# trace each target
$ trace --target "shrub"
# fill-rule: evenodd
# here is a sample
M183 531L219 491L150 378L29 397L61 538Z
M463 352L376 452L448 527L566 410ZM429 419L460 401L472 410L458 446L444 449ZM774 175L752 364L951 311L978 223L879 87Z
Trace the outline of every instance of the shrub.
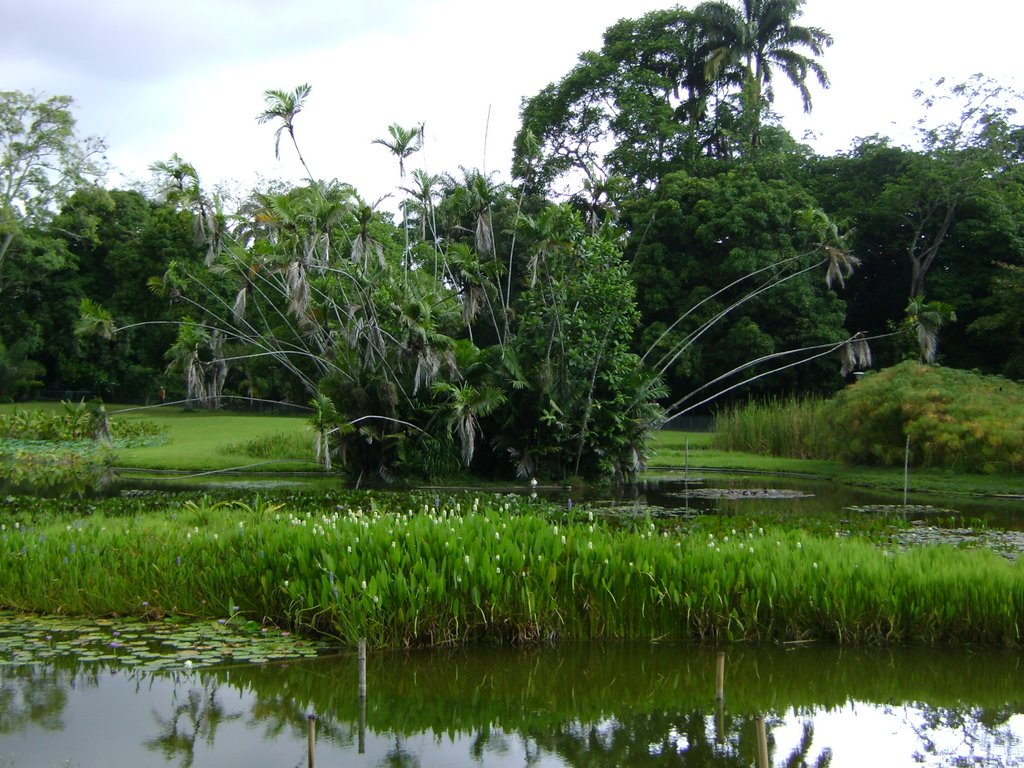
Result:
M955 369L906 362L883 371L866 375L862 380L840 392L831 402L825 422L836 454L846 462L879 465L899 465L903 463L907 439L910 439L911 458L916 467L940 467L969 472L1019 472L1024 470L1024 388L1006 379Z

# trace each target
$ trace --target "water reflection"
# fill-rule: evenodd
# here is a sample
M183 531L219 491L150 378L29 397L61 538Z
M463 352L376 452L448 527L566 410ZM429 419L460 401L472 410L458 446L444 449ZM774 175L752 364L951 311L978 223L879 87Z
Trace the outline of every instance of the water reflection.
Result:
M717 651L684 645L588 644L528 649L477 647L446 651L371 654L367 664L368 699L360 710L356 654L284 665L222 667L200 672L148 673L71 663L63 665L0 666L0 758L5 766L103 765L164 766L307 766L312 727L318 765L381 766L861 766L872 761L888 766L1022 765L1024 671L1015 652L922 649L854 651L812 647L728 649L722 699L716 702Z

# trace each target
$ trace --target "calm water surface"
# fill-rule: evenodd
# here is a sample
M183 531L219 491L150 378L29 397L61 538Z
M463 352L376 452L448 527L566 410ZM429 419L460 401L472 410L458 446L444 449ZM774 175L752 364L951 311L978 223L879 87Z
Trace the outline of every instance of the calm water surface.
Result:
M764 718L770 765L844 766L1003 766L1024 764L1024 666L1018 652L920 649L839 650L831 647L730 647L726 650L723 701L716 701L718 650L677 644L584 644L518 649L475 646L456 650L371 654L367 666L367 700L360 708L355 654L280 665L252 665L152 673L84 664L0 666L0 765L7 766L309 766L310 714L315 714L313 751L318 766L758 766L757 718Z

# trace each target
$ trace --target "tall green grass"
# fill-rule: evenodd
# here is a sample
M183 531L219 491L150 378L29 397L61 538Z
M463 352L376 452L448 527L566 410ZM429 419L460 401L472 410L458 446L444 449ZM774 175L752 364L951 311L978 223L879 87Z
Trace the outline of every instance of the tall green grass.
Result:
M172 516L144 514L129 518L96 516L43 525L9 524L0 532L0 606L26 611L77 614L183 614L210 617L238 615L355 642L360 636L377 646L442 644L484 639L527 641L543 638L685 638L703 640L977 643L1021 646L1024 570L990 553L938 547L892 552L859 541L817 538L778 529L750 529L719 536L661 533L650 524L628 531L585 519L569 523L536 512L538 507L510 497L448 498L372 495L362 504L300 514L276 505L202 502L185 505Z
M729 408L717 416L714 447L724 450L801 459L835 460L839 457L834 450L834 443L825 427L829 412L829 402L821 398L788 398L758 402L752 401L744 405Z

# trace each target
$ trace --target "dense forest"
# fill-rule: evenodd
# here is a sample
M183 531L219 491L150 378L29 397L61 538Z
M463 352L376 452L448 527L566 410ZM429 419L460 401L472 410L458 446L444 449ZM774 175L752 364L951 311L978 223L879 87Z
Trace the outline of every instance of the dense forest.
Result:
M395 157L395 210L389 210L303 160L301 112L313 89L269 90L258 121L276 126L274 152L295 154L308 176L303 185L266 184L242 199L224 199L203 185L199 170L177 155L152 164L153 180L130 190L104 187L102 143L77 134L71 98L0 92L0 399L99 396L109 402L153 402L162 387L171 401L202 409L288 402L311 410L322 461L357 477L440 477L468 468L491 476L629 477L644 465L647 432L682 413L705 414L737 398L834 393L864 367L884 368L911 357L1018 379L1024 377L1024 174L1024 128L1014 122L1018 94L981 76L919 94L920 118L914 147L874 135L833 156L819 156L786 132L773 108L775 89L796 88L810 111L814 89L827 87L828 31L800 25L802 0L711 1L620 21L606 31L601 50L582 53L574 69L524 102L510 183L472 168L432 176L415 165L423 130L393 123L375 144Z

